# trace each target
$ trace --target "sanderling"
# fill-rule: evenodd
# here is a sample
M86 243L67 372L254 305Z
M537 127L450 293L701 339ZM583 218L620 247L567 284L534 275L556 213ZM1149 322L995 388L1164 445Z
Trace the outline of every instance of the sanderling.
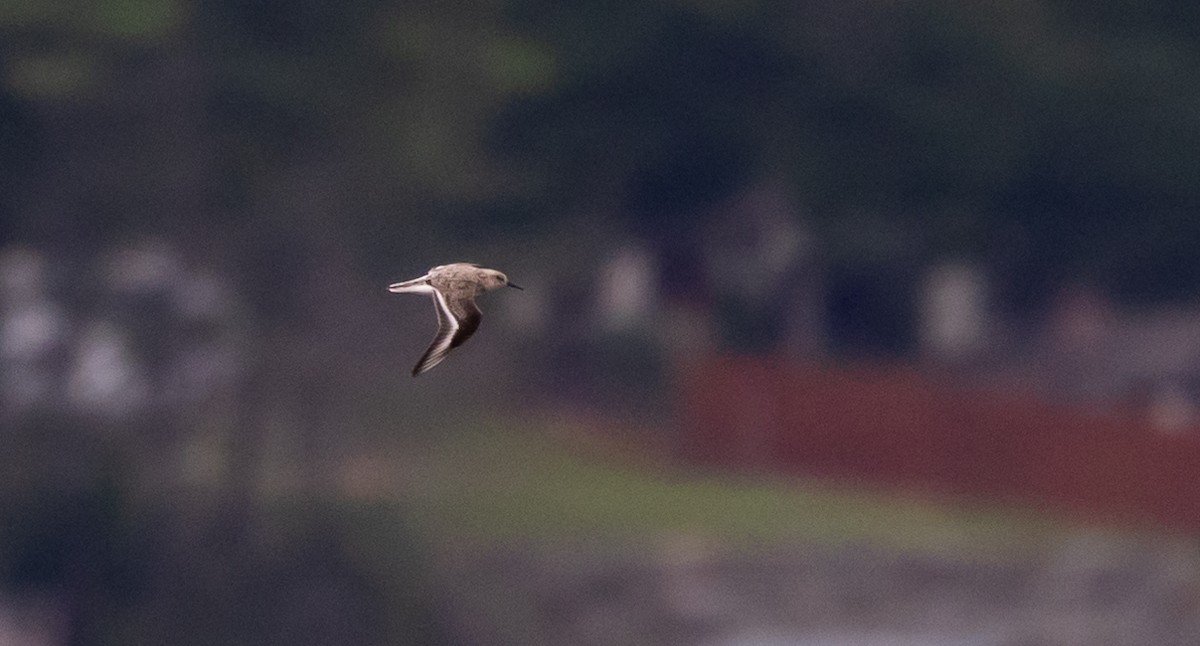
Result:
M412 372L414 377L432 368L442 361L450 350L464 343L477 329L481 320L481 313L474 299L481 293L505 286L522 289L509 281L504 273L469 263L454 263L431 268L423 277L392 284L387 288L393 293L425 293L432 294L438 321L438 330L432 343L417 363Z

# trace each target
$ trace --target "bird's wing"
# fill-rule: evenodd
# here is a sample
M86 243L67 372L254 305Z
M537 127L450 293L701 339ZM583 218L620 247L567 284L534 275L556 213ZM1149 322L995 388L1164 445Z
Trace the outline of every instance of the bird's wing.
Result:
M462 300L449 301L447 309L456 320L459 327L453 338L450 347L457 347L466 341L478 328L482 318L482 314L473 299L460 299Z
M432 343L413 369L413 377L417 376L431 369L441 362L451 349L460 345L473 334L478 327L481 317L479 310L473 303L468 301L469 306L464 306L462 302L455 303L456 312L452 310L445 297L440 291L432 290L438 322L438 330Z
M427 293L434 290L429 284L430 274L418 278L389 285L388 290L394 293Z

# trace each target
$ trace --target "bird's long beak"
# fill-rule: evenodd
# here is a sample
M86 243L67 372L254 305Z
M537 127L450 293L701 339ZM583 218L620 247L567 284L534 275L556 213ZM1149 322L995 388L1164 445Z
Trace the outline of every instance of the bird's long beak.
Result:
M509 282L508 281L507 286L519 290L523 290L523 288L513 283Z

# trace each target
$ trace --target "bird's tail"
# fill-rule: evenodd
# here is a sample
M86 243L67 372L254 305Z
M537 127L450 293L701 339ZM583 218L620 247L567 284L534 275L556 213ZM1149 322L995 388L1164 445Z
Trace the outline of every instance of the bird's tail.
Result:
M388 286L388 290L394 293L417 292L427 292L431 289L428 284L429 276L426 275L419 278L401 282L394 283Z

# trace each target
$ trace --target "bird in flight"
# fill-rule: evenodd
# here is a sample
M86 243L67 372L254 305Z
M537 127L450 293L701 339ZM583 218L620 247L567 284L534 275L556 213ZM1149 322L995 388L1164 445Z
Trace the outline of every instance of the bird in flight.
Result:
M469 263L452 263L431 268L425 275L415 279L392 284L387 288L394 293L420 293L432 295L438 320L438 329L432 343L416 364L412 372L415 377L429 370L441 362L450 350L464 343L478 328L482 315L474 299L480 294L505 286L517 289L524 289L508 281L504 273Z

